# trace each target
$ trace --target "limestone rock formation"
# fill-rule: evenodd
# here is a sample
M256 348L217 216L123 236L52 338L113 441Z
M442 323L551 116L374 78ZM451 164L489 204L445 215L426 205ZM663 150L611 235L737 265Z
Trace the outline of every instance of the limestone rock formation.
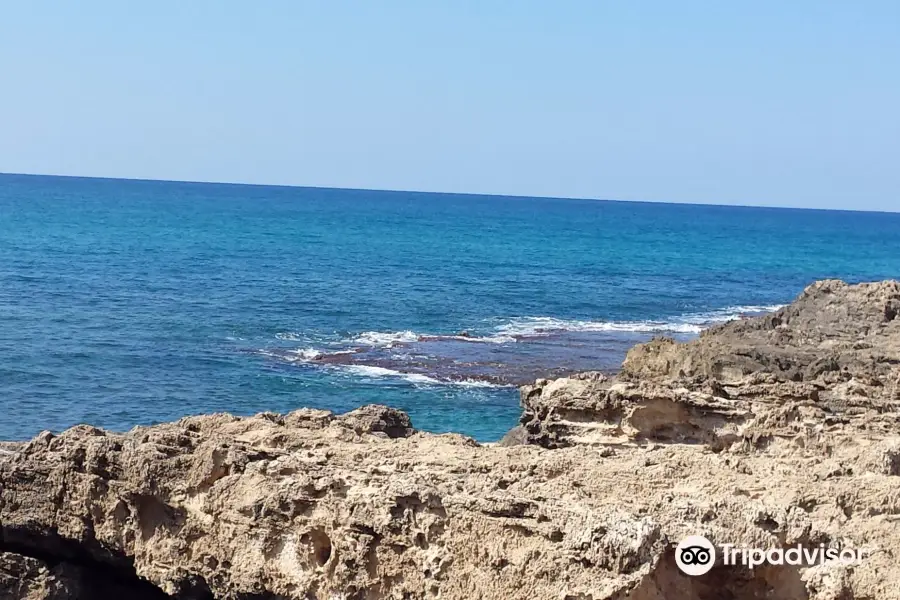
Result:
M660 337L630 350L617 377L610 379L599 373L588 373L553 381L541 380L522 389L523 425L528 432L524 440L550 448L575 443L609 442L610 436L662 442L701 442L714 447L731 444L742 432L752 432L758 443L772 441L781 436L791 440L811 433L803 424L817 430L828 429L856 436L856 427L888 434L897 431L895 422L900 390L900 283L893 281L853 286L831 279L810 285L794 303L763 317L733 321L706 330L699 338L686 344Z
M240 418L224 414L200 416L117 434L82 425L56 435L46 432L27 443L0 445L0 599L160 598L236 600L525 599L584 600L847 600L900 598L900 573L895 546L900 538L900 396L900 285L894 282L853 286L829 280L811 286L791 305L771 315L721 325L685 345L661 339L634 348L616 378L590 373L522 388L523 426L499 445L480 445L465 436L416 433L405 413L371 405L341 416L314 410ZM689 577L676 568L674 548L683 537L695 534L736 546L864 548L870 552L863 562L749 568L718 563L706 576Z

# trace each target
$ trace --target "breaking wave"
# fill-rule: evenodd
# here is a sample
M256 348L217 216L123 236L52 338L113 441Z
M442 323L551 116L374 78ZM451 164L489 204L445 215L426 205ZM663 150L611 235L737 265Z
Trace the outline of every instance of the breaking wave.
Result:
M610 366L610 343L627 345L636 341L629 334L670 334L678 336L693 336L710 326L746 316L753 316L779 309L779 305L740 305L704 312L690 313L663 320L624 321L570 320L544 316L511 318L485 325L472 332L464 331L454 334L423 334L408 330L389 332L370 331L317 343L314 335L280 334L275 337L282 341L304 341L317 347L262 349L258 353L287 363L312 365L331 371L369 379L400 380L415 385L446 385L489 388L506 387L512 382L532 380L536 376L561 370L578 371ZM584 336L593 332L612 334L598 344ZM567 339L574 350L567 354Z
M704 312L686 314L669 320L613 321L585 320L569 320L543 316L531 317L515 317L496 327L492 333L473 335L465 332L451 335L421 334L408 330L396 332L384 332L370 331L362 333L348 341L360 345L386 348L419 342L452 340L465 342L501 344L515 342L521 339L565 332L671 333L682 334L697 334L707 327L746 316L753 316L778 310L784 305L740 305Z
M371 378L398 378L410 383L430 385L451 385L467 387L494 388L511 387L507 385L483 381L466 379L462 380L443 380L417 373L407 373L392 369L377 366L350 364L348 365L334 365L345 371L358 375Z
M634 333L667 333L698 334L709 326L748 316L752 316L775 311L784 305L743 305L729 307L707 312L691 313L667 320L617 321L565 320L552 317L526 317L514 318L496 329L501 335L518 339L528 337L545 335L562 332L611 332Z
M387 347L399 344L411 343L419 341L420 335L408 330L397 332L382 332L370 331L362 333L352 339L351 342L356 344L380 347Z
M662 332L683 333L688 334L699 333L703 327L698 324L645 321L627 321L623 322L607 321L565 320L549 317L524 317L514 319L498 328L500 332L508 337L516 339L566 332L622 332L645 333Z
M496 388L515 387L510 385L471 379L441 379L418 373L408 373L397 370L373 365L328 363L323 365L327 368L370 379L381 379L392 378L419 385L445 385L476 388ZM263 355L284 360L291 362L314 363L315 359L326 354L317 352L315 354L307 352L295 353L296 359L292 359L287 353L275 353L267 351L258 352Z

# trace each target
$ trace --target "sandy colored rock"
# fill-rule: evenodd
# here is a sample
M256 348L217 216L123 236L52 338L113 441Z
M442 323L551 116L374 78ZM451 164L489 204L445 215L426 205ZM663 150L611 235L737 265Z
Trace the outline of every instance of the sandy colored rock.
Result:
M660 339L634 348L618 377L590 373L524 387L522 427L503 444L485 446L463 436L415 433L405 414L383 407L367 406L342 416L312 409L244 418L212 414L117 434L81 425L57 435L45 433L0 455L0 592L11 598L81 598L42 591L46 586L106 583L158 598L353 600L397 599L712 600L725 599L844 600L900 598L900 576L895 547L900 537L900 432L896 386L900 378L900 288L896 282L851 286L832 281L811 285L792 305L772 315L721 325L686 345ZM675 565L674 548L682 537L695 534L739 546L865 548L871 553L861 564L744 568L720 564L703 577L684 576ZM23 574L15 588L5 574L14 569Z

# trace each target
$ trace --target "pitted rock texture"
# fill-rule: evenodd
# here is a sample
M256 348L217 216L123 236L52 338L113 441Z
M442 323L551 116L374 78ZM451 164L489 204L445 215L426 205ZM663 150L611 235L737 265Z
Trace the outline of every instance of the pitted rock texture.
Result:
M0 450L0 598L119 598L364 600L391 599L719 600L847 600L900 598L900 570L895 549L900 537L900 431L895 390L900 332L893 314L899 287L893 282L856 286L824 281L807 289L795 304L771 316L724 325L685 345L659 340L634 349L618 377L589 373L523 388L523 425L501 445L480 445L463 436L416 433L405 414L385 407L365 407L341 416L310 409L248 418L211 414L115 435L84 425ZM767 548L796 545L867 549L871 554L860 564L744 568L720 564L701 578L682 575L674 562L674 547L686 535L704 535L715 543Z
M664 442L703 443L715 448L727 446L741 438L756 445L785 439L796 444L798 439L814 442L818 434L827 430L854 435L855 427L888 435L895 433L900 388L900 283L891 281L853 286L829 279L809 286L794 303L763 317L734 321L705 330L698 339L684 344L664 337L634 347L627 355L621 372L612 379L600 373L585 373L556 381L541 380L522 389L524 441L550 447L582 443L607 443L616 438Z
M849 391L842 385L856 379L860 386L868 386L869 402L900 400L897 377L900 360L900 282L890 281L852 286L838 280L824 280L811 285L791 304L767 316L734 321L708 329L696 340L686 344L677 344L667 339L636 346L630 351L623 365L623 375L639 380L666 377L692 382L715 381L724 386L745 384L748 376L763 373L780 382L810 382L821 391L834 391L837 395Z

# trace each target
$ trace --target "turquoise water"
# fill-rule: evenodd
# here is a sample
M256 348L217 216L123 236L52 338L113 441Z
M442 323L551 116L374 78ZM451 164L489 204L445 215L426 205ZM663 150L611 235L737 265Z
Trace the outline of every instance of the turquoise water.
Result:
M493 441L515 423L519 413L516 385L539 376L589 368L615 368L629 345L660 332L688 338L706 324L788 303L810 281L830 276L856 281L900 276L900 214L838 212L250 186L0 175L0 439L18 439L84 422L120 430L202 412L288 411L303 405L345 411L364 403L381 402L409 411L418 429L460 432Z

